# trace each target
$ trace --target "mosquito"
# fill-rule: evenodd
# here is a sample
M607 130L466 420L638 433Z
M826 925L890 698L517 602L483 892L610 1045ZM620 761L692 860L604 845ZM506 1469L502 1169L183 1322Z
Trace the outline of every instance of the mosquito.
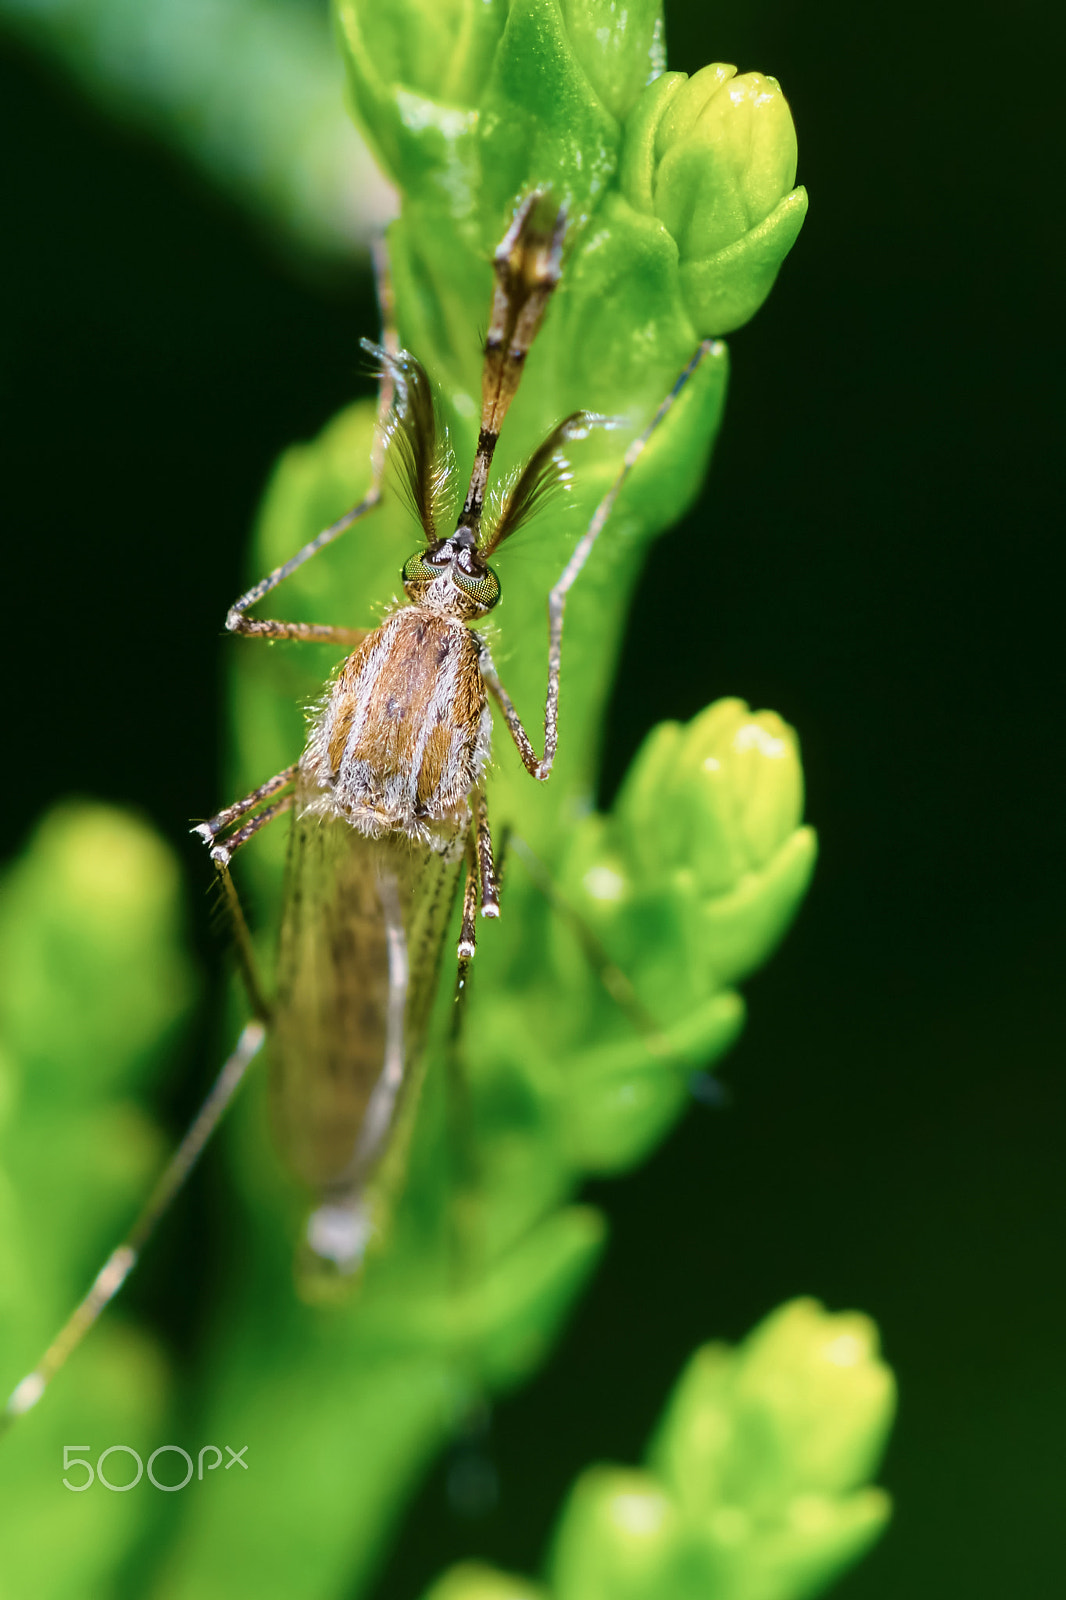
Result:
M465 867L456 993L461 996L476 947L476 917L499 917L500 898L484 782L495 702L525 768L537 782L549 778L557 748L561 649L565 603L638 457L714 343L704 340L644 430L629 445L621 466L548 598L549 648L542 754L538 756L476 627L500 599L500 582L489 561L569 475L565 447L615 420L582 410L557 423L491 512L485 500L497 439L562 269L566 214L538 189L521 201L493 259L495 282L484 355L480 429L470 480L454 531L443 536L438 526L450 479L448 444L424 367L395 339L386 271L378 271L384 330L380 347L364 342L380 367L381 379L370 488L363 500L238 599L227 615L226 630L247 637L337 644L351 651L328 687L300 759L195 829L209 847L232 919L239 963L253 1014L203 1105L125 1240L113 1251L88 1292L34 1370L18 1383L0 1420L0 1428L31 1407L127 1278L269 1035L274 1133L283 1159L317 1199L307 1223L306 1248L323 1269L343 1278L356 1276L372 1240L382 1232L384 1199L374 1186L395 1135L403 1097L414 1094L451 913ZM425 540L401 569L405 598L373 631L258 618L247 614L286 578L380 503L386 457L394 460ZM274 1000L266 999L230 870L234 854L285 812L292 818Z

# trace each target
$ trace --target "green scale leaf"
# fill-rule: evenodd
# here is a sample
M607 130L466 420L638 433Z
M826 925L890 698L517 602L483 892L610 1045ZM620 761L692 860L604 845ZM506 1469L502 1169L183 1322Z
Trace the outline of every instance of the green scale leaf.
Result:
M247 1092L230 1137L241 1245L220 1289L210 1363L197 1387L199 1437L247 1446L251 1469L169 1502L151 1592L172 1600L252 1593L262 1600L353 1595L365 1589L420 1472L471 1405L528 1378L548 1353L605 1245L604 1218L578 1198L586 1174L628 1170L661 1140L684 1110L691 1073L712 1063L740 1030L743 1005L732 986L768 956L797 909L814 860L794 735L775 716L728 701L650 734L609 816L593 810L601 731L622 631L650 542L683 514L699 490L724 406L728 355L717 342L633 470L569 606L563 652L560 754L548 786L532 783L499 727L488 789L493 828L511 827L554 885L548 897L518 855L508 865L501 922L483 928L467 1025L470 1166L458 1170L449 1128L444 1051L451 985L442 984L406 1179L388 1245L371 1259L358 1294L346 1305L306 1306L293 1295L291 1265L306 1202L268 1154L263 1082ZM561 417L580 408L610 413L621 425L574 446L574 489L502 554L503 600L489 627L495 660L527 727L540 730L546 675L545 598L636 435L704 338L737 325L760 304L794 235L774 218L798 215L791 120L773 80L735 80L731 68L663 78L661 13L645 0L622 13L606 3L338 0L335 13L355 111L404 203L388 237L400 336L433 377L461 467L472 459L480 406L480 347L491 287L490 256L524 193L544 187L568 208L565 270L496 454L501 477L526 458ZM374 409L351 405L312 442L286 451L268 488L248 568L252 578L277 565L362 496L368 484ZM234 640L234 795L293 762L336 651ZM381 509L286 583L272 615L371 627L398 592L400 568L419 541L399 497L389 492ZM256 930L276 928L285 835L268 828L238 862ZM693 206L714 214L704 231ZM258 934L270 966L270 932Z
M465 1046L476 1184L455 1189L441 1041L451 998L445 981L404 1190L386 1250L371 1262L355 1303L325 1311L289 1303L263 1323L299 1228L299 1208L249 1130L239 1148L255 1262L220 1310L228 1354L219 1374L212 1432L252 1437L265 1464L285 1431L284 1467L267 1465L246 1486L248 1539L220 1499L199 1501L183 1534L173 1593L222 1594L225 1585L211 1553L226 1527L233 1560L262 1596L289 1593L285 1552L298 1542L305 1595L364 1579L423 1462L471 1402L527 1378L543 1358L604 1247L603 1218L574 1200L585 1173L628 1169L663 1137L686 1105L689 1075L721 1054L740 1028L743 1006L729 985L766 958L796 910L813 861L812 835L800 827L801 782L794 738L776 719L729 702L687 728L653 734L610 818L592 811L603 715L626 614L649 542L680 516L698 491L725 400L726 350L716 345L634 470L569 607L564 643L560 753L549 785L534 785L499 727L488 791L494 829L511 825L625 975L653 1025L643 1033L609 993L519 859L508 865L503 917L481 934ZM523 193L544 186L568 206L565 275L532 353L496 457L500 477L526 458L561 416L582 407L620 416L622 428L574 446L574 489L500 558L503 599L488 630L500 672L528 727L540 728L546 675L545 596L618 469L628 440L648 419L712 325L694 318L685 296L678 245L658 215L631 202L622 183L629 130L661 64L659 13L639 7L598 58L593 48L608 8L529 0L507 6L385 7L343 2L336 10L356 111L405 203L387 236L401 338L434 378L461 468L472 460L480 406L480 336L492 292L489 259ZM274 567L365 492L374 413L362 403L282 459L265 501L250 576ZM303 741L302 707L314 702L337 652L236 642L236 794L293 761ZM381 509L286 584L282 615L371 626L398 591L400 568L419 541L399 498L388 494ZM264 838L243 866L265 927L275 918L285 839ZM390 1426L381 1395L406 1394L403 1425ZM289 1396L282 1424L262 1404L273 1383ZM596 892L612 872L625 887L618 903ZM322 1433L331 1440L329 1486L321 1483ZM293 1406L292 1372L315 1372ZM663 806L654 827L644 815L657 789Z

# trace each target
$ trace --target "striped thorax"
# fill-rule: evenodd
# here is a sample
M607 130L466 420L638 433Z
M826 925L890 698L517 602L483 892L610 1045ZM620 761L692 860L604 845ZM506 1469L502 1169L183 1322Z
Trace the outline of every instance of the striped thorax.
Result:
M497 578L462 532L414 554L405 565L402 579L410 604L396 611L355 650L343 666L299 765L305 810L342 818L370 838L397 831L443 851L467 832L470 820L470 796L482 776L491 744L491 718L480 667L483 644L468 624L489 611L501 593Z

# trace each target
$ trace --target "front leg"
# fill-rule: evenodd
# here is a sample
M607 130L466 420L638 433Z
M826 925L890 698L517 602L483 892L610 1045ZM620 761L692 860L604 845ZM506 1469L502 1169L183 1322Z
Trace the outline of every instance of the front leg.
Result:
M544 755L538 758L514 706L496 674L487 648L483 645L481 665L484 682L499 705L526 769L539 781L545 781L550 773L557 749L559 686L564 615L567 595L579 575L612 511L619 492L643 451L707 356L721 349L716 340L703 340L646 427L628 446L619 472L597 507L586 531L576 546L562 574L550 593L548 602L549 628L548 680L544 716Z
M341 645L352 650L363 641L371 630L264 619L249 618L235 607L230 609L226 621L226 630L242 636L275 639L287 639L313 643Z
M538 756L511 700L497 674L487 649L483 648L480 663L483 682L497 703L525 767L532 777L542 781L548 777L554 757L557 739L558 673L549 678L549 688L545 716L545 753L543 759Z
M354 630L249 618L246 613L262 599L315 555L374 509L381 501L388 419L396 399L396 387L392 367L386 366L381 375L371 460L371 480L366 494L360 502L319 533L292 557L239 597L230 608L226 620L227 631L247 636L289 639L356 646L369 630ZM386 250L382 240L372 252L382 327L381 343L387 355L396 356L398 348L393 297Z

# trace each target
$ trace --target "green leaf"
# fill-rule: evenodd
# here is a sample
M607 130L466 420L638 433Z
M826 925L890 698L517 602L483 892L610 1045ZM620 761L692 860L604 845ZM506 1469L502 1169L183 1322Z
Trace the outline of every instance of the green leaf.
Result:
M623 120L647 83L665 71L665 56L661 0L637 0L620 8L614 0L562 0L561 11L574 52L602 101L616 118Z
M49 58L105 113L160 140L263 223L292 255L350 263L393 212L392 197L342 107L343 72L334 49L325 8L297 0L0 0L0 25Z

